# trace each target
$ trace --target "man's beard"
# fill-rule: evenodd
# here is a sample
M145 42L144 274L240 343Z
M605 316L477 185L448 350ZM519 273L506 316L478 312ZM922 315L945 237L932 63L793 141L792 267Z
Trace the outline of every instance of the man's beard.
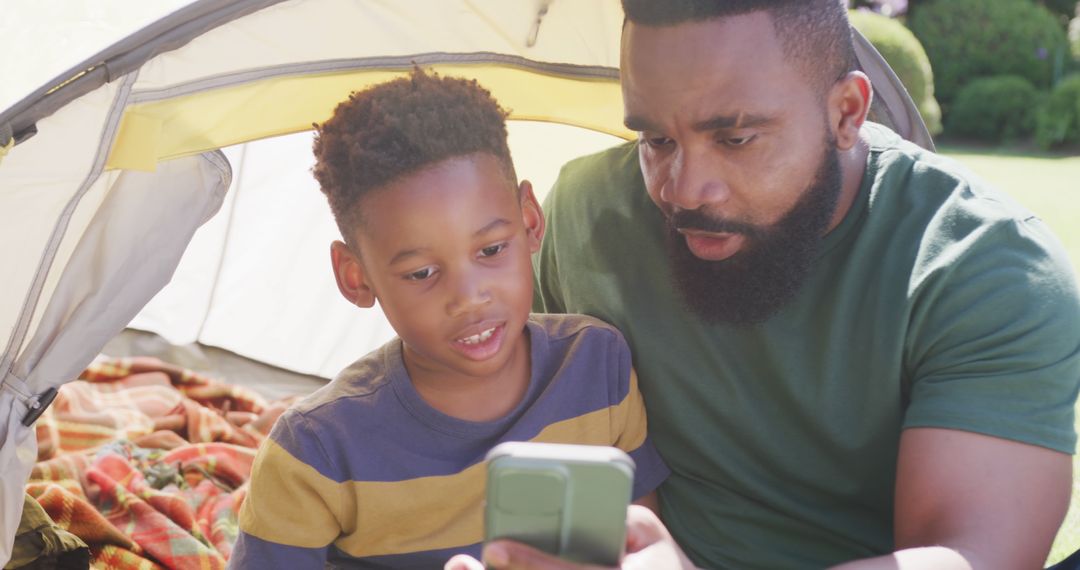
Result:
M834 144L827 144L825 152L814 178L792 209L773 225L764 227L733 221L712 219L700 210L678 211L668 219L667 243L674 281L690 310L706 321L745 325L763 322L772 316L796 295L809 274L837 205L842 183L838 152ZM691 252L678 228L742 234L747 238L743 249L730 258L718 261L701 260Z

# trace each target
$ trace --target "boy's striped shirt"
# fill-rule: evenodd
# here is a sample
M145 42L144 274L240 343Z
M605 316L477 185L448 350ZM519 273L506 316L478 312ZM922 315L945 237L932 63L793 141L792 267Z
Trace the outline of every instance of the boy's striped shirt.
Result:
M629 453L637 465L634 490L635 499L654 489L669 472L647 438L644 410L626 343L616 329L589 317L574 315L532 315L527 325L531 346L532 377L525 398L508 416L492 422L470 422L450 417L428 406L410 383L401 358L401 342L397 338L346 369L339 377L283 415L260 451L252 475L251 492L241 511L241 536L233 556L234 567L282 568L319 567L326 556L331 566L358 568L439 568L454 553L465 552L478 556L483 533L482 504L486 473L483 458L488 450L504 440L613 445Z

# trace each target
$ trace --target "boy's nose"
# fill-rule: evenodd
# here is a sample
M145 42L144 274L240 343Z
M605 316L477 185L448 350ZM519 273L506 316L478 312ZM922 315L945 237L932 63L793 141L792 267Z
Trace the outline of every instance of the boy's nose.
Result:
M491 302L491 295L486 282L474 276L461 276L457 281L454 291L447 308L450 315L456 317L473 311Z

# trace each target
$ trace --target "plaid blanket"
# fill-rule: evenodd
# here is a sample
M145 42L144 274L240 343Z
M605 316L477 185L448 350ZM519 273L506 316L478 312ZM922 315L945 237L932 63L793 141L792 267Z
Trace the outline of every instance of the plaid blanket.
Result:
M60 527L78 536L90 546L92 567L100 569L224 569L238 533L237 515L247 492L247 483L256 451L272 425L293 399L269 403L252 391L144 356L118 359L99 358L76 381L63 385L52 405L36 423L40 454L26 489Z

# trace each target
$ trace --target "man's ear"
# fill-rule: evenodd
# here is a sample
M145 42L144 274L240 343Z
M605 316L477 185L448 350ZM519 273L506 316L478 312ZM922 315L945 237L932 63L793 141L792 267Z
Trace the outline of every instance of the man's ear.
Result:
M365 272L359 259L343 241L334 241L331 245L331 259L337 284L340 292L349 302L363 308L369 308L373 306L376 299L374 292L367 281Z
M541 207L534 194L531 183L524 179L519 186L519 193L523 220L526 230L530 254L538 251L546 229L546 222Z
M862 71L851 71L833 85L828 96L829 126L832 130L839 150L844 151L851 149L859 139L859 132L867 117L873 96L873 90L869 79Z

